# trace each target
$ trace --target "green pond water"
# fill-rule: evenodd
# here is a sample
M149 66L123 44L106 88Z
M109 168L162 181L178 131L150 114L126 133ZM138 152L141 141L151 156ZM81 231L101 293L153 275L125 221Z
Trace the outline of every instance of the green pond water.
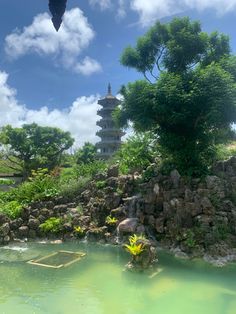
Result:
M153 275L124 272L124 265L128 262L129 256L118 247L94 245L81 243L51 244L22 244L0 248L0 314L14 314L39 314L43 313L58 314L73 313L90 314L196 314L236 314L236 265L232 265L222 268L217 268L200 261L189 261L177 259L164 252L159 252L159 273ZM66 268L52 269L30 265L25 262L51 253L58 250L84 251L88 254L83 260Z

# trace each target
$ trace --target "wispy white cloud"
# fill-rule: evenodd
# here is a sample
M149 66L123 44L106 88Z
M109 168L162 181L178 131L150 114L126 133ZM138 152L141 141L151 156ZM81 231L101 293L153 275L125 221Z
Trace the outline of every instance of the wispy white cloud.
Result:
M86 75L101 71L101 66L99 62L87 56L83 58L79 58L82 53L90 44L95 37L95 33L82 11L78 8L75 8L65 13L62 25L58 33L53 28L50 17L47 13L40 14L35 17L31 25L26 27L22 30L15 30L5 38L5 50L8 56L14 59L16 59L30 53L35 53L41 56L50 56L55 62L55 64L60 65L69 70Z
M116 13L116 17L121 18L125 17L130 9L138 14L140 24L145 27L151 25L157 19L173 15L179 13L184 12L190 9L194 9L200 11L210 9L221 15L234 11L236 8L236 0L113 0L115 1L107 0L90 0L89 2L92 6L99 5L102 10L109 9L113 9Z
M36 123L43 126L49 126L58 127L66 131L70 131L72 135L76 140L75 145L80 147L86 140L94 143L99 140L95 134L98 129L96 122L101 118L96 115L99 106L97 102L99 95L94 95L78 97L72 104L63 110L55 109L50 111L47 107L43 107L38 110L28 108L25 105L18 103L16 91L8 85L7 81L8 77L7 73L0 71L0 127L9 124L18 127L26 123L26 124L35 122Z
M101 10L104 10L110 8L112 5L111 0L89 0L90 5L94 6L97 5L99 6Z
M130 5L132 10L136 11L139 15L141 24L145 26L151 25L156 18L161 18L185 11L189 9L195 9L201 11L208 9L212 9L218 14L222 15L236 9L236 0L130 0Z

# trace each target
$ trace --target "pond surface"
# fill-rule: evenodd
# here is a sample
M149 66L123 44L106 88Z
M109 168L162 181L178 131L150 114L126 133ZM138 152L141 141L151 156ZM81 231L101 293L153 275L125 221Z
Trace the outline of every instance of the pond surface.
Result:
M222 268L216 268L201 261L189 261L177 259L163 252L159 252L159 273L152 276L145 274L138 274L123 271L125 265L130 257L120 248L108 246L88 245L83 243L49 244L24 244L0 248L0 314L47 314L73 314L77 313L86 314L213 314L236 314L236 265L232 265ZM52 269L31 265L24 262L52 253L58 250L84 251L88 254L84 259L66 268Z

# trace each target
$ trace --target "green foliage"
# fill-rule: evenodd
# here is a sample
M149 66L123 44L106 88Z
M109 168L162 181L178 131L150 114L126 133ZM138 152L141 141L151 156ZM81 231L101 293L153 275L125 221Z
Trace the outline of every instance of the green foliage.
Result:
M230 232L230 227L226 225L222 224L219 224L214 227L213 232L214 235L217 240L226 240Z
M114 158L114 162L118 163L120 172L123 174L131 173L136 171L140 171L144 169L158 158L158 155L155 135L149 131L144 133L138 133L128 138L128 139L121 147Z
M60 184L58 194L64 197L66 197L72 199L80 194L86 187L89 181L89 178L84 178L82 177L78 179L72 179L65 181L67 182L61 181L59 181Z
M45 223L40 224L39 228L40 228L42 232L47 233L52 233L56 234L60 232L62 229L62 219L60 218L52 217L48 219L44 222Z
M2 202L4 201L0 202L0 212L4 213L5 214L12 219L18 218L20 215L22 211L22 205L16 201L12 200L14 201L11 201L6 203Z
M195 247L197 243L196 241L194 232L191 230L187 230L186 235L185 243L189 248L193 248Z
M79 164L84 163L82 164L86 164L94 162L96 157L97 151L97 150L96 146L88 142L85 142L82 148L78 149L78 150L75 154L76 163Z
M144 243L138 243L139 240L144 240L146 239L143 235L139 236L138 237L135 233L134 235L129 237L129 244L125 244L124 246L127 251L133 256L137 256L141 254L144 251L145 247Z
M229 40L227 36L215 32L209 35L201 31L200 22L192 22L187 18L175 18L168 24L163 25L158 22L143 36L138 40L135 48L128 47L124 52L121 58L121 63L143 73L147 80L140 80L129 84L121 90L124 100L121 106L115 113L116 118L124 127L131 120L135 130L140 131L152 130L157 134L162 156L168 156L170 163L184 174L193 175L200 175L206 173L210 164L214 161L216 154L215 143L224 142L228 138L232 123L236 121L236 58L230 55ZM223 132L225 136L219 137Z
M226 160L233 156L236 156L236 142L232 142L232 143L226 145L224 144L218 144L216 147L216 155L215 159L218 160Z
M133 245L125 244L126 251L127 250L132 256L137 256L141 254L144 250L143 244L141 243L139 244L131 244Z
M80 212L80 214L83 213L83 207L80 205L79 204L76 208L79 214Z
M6 148L10 148L10 152L6 150L6 157L15 165L16 169L21 169L24 176L27 177L30 173L32 169L47 168L50 170L60 163L63 152L71 147L74 141L71 137L69 132L65 132L57 128L39 126L34 123L32 124L26 124L19 128L14 128L10 125L3 127L0 136L0 141Z
M117 219L117 218L111 216L107 216L105 222L107 223L105 224L112 225L116 225L118 220Z
M0 198L3 202L14 201L14 200L18 202L23 205L29 204L33 201L37 201L46 199L57 196L59 193L59 187L57 178L52 177L48 172L47 169L38 169L37 171L33 171L31 176L28 181L23 182L22 184L16 187L5 193L1 193Z
M95 184L97 189L102 189L106 187L107 186L107 182L105 181L97 181Z
M76 177L89 177L91 178L100 173L101 173L105 172L107 168L107 164L103 161L97 160L96 161L89 163L86 164L82 163L76 166L75 167L74 169Z
M11 185L15 184L15 181L12 179L7 179L1 178L0 181L0 185Z

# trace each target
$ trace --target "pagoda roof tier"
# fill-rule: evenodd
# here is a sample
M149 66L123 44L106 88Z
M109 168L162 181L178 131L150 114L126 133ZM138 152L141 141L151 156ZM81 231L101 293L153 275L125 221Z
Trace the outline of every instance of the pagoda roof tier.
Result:
M100 148L106 148L108 146L112 146L119 147L121 145L121 141L119 140L103 140L97 143L96 144L97 147Z
M105 117L107 118L103 118L95 123L97 124L97 125L101 127L102 127L108 123L112 122L113 125L114 123L112 117Z
M112 115L110 114L114 111L115 107L108 107L100 109L97 111L97 113L99 116L103 116L104 114L107 115Z
M111 134L123 136L126 135L124 134L126 133L121 130L117 128L109 128L105 129L102 129L96 132L96 135L107 135Z
M111 97L107 97L103 99L98 100L98 104L104 107L111 106L112 106L116 107L119 103L120 101L116 98L113 96L109 96Z

